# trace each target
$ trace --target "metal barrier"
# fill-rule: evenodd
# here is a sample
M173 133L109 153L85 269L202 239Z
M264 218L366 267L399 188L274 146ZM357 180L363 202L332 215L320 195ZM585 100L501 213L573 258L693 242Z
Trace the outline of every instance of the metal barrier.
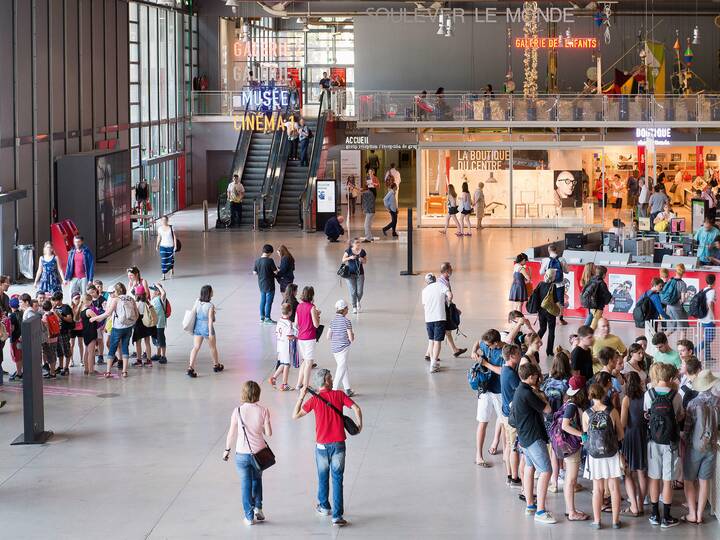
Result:
M713 321L714 326L706 327L701 323L694 319L692 320L657 320L647 321L645 327L645 335L648 341L648 354L654 355L657 350L652 344L652 337L657 333L662 331L666 334L670 348L676 349L678 340L687 339L694 344L697 358L701 360L704 369L710 369L715 375L720 375L720 337L717 332L720 328L720 320Z

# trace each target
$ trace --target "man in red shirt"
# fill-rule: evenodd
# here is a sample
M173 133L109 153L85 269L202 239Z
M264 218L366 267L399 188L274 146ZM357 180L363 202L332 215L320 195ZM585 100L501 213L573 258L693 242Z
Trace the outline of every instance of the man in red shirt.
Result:
M302 391L293 411L293 418L298 419L313 411L315 412L316 426L316 462L318 474L318 503L315 510L322 515L332 515L333 524L339 526L348 524L343 517L343 480L345 461L346 437L342 416L327 403L333 404L340 412L345 407L352 408L357 420L358 429L362 430L362 413L360 407L341 390L332 390L333 380L331 372L326 369L320 369L315 374L316 384L319 388L318 395L303 403L307 393L307 386L303 387ZM331 509L329 501L329 480L331 473L333 482L333 504Z

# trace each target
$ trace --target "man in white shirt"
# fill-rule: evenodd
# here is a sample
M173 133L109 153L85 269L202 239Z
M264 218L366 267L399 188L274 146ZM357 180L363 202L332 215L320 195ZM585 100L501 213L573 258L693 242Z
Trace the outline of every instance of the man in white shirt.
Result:
M386 173L384 179L387 187L393 182L396 184L395 195L396 201L396 205L399 205L399 189L401 180L401 176L399 172L396 168L395 163L391 163L390 168ZM389 182L388 179L391 177L393 180Z
M706 286L704 289L707 308L707 312L705 316L698 319L703 329L703 338L698 348L698 352L702 351L705 363L711 359L711 354L710 345L714 340L716 331L714 321L715 317L714 312L714 306L716 299L716 293L714 286L716 279L714 274L709 273L705 276Z
M422 292L422 303L424 307L424 315L428 337L428 346L425 359L430 361L430 373L437 373L440 369L438 360L442 342L445 337L446 315L446 307L452 300L452 294L448 287L440 281L437 281L435 277L432 273L428 273L425 277L426 286Z
M238 227L241 225L242 217L242 202L245 193L245 189L240 180L239 176L236 173L233 177L233 181L229 183L227 190L227 198L230 204L231 218L230 227Z

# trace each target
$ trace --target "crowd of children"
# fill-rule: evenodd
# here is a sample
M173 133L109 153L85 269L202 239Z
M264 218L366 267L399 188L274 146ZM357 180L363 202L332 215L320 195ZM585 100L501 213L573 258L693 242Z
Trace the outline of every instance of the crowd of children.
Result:
M96 280L89 283L84 291L73 291L69 304L61 291L49 293L39 289L34 297L27 293L8 295L7 310L0 314L0 323L6 332L10 345L9 350L16 369L9 377L11 381L23 379L22 321L34 316L42 317L42 334L41 341L43 378L50 379L69 376L77 358L85 376L99 373L94 369L99 365L107 365L106 376L110 376L111 369L115 364L126 377L127 372L119 355L109 355L106 363L103 352L109 348L113 324L118 316L109 317L105 315L108 303L118 295L115 288L110 292L104 290L102 281ZM158 283L149 286L146 281L134 279L140 275L137 267L127 269L130 282L128 298L134 308L135 317L132 326L132 339L135 344L135 366L152 366L153 360L163 364L167 362L165 330L167 318L172 312L164 287ZM152 351L151 342L155 345L155 355Z
M546 505L547 493L561 490L559 477L564 474L565 519L582 522L591 518L575 506L575 493L582 489L576 480L581 476L592 483L592 527L600 529L602 512L612 514L611 527L621 528L621 516L636 518L647 514L649 522L664 529L685 523L702 524L710 485L715 476L720 408L720 381L695 355L695 345L687 339L678 340L675 352L662 331L651 338L658 351L654 357L646 353L647 341L643 335L626 349L618 337L606 333L598 350L593 328L583 325L570 337L571 353L557 347L548 376L543 376L539 365L537 335L519 331L533 326L518 311L510 312L508 331L488 330L472 350L477 363L467 374L472 388L478 388L478 434L487 415L480 416L481 402L496 399L502 403L498 426L504 433L504 459L508 486L521 489L527 513L540 523L557 523ZM673 508L673 489L684 489L687 512L679 520ZM482 458L483 437L478 436L478 465L489 466ZM625 487L627 505L622 502L621 485ZM604 346L611 337L618 346ZM499 389L492 381L499 378ZM608 324L601 319L599 326Z

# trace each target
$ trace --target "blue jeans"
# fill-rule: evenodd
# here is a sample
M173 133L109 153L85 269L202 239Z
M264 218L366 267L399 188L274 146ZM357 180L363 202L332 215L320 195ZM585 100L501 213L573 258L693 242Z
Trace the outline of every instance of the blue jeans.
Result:
M699 349L703 351L703 357L706 362L711 359L711 354L710 345L714 340L716 331L715 329L715 325L712 321L708 323L701 323L703 328L703 337Z
M329 485L330 473L332 476L333 487L332 485L333 495L332 516L333 520L343 518L343 479L345 463L345 442L323 443L324 449L316 447L315 453L318 476L318 504L325 509L330 510L331 508L328 498L329 496Z
M120 344L122 356L129 357L129 344L133 329L132 327L128 328L117 328L113 327L111 331L110 340L107 356L112 360L115 356L119 344Z
M254 509L262 510L262 471L257 469L253 458L251 454L236 453L235 458L236 468L240 477L242 493L242 501L244 514L247 519L253 519L254 515Z
M274 290L270 291L260 291L260 315L261 319L271 319L271 309L274 298L275 292Z

